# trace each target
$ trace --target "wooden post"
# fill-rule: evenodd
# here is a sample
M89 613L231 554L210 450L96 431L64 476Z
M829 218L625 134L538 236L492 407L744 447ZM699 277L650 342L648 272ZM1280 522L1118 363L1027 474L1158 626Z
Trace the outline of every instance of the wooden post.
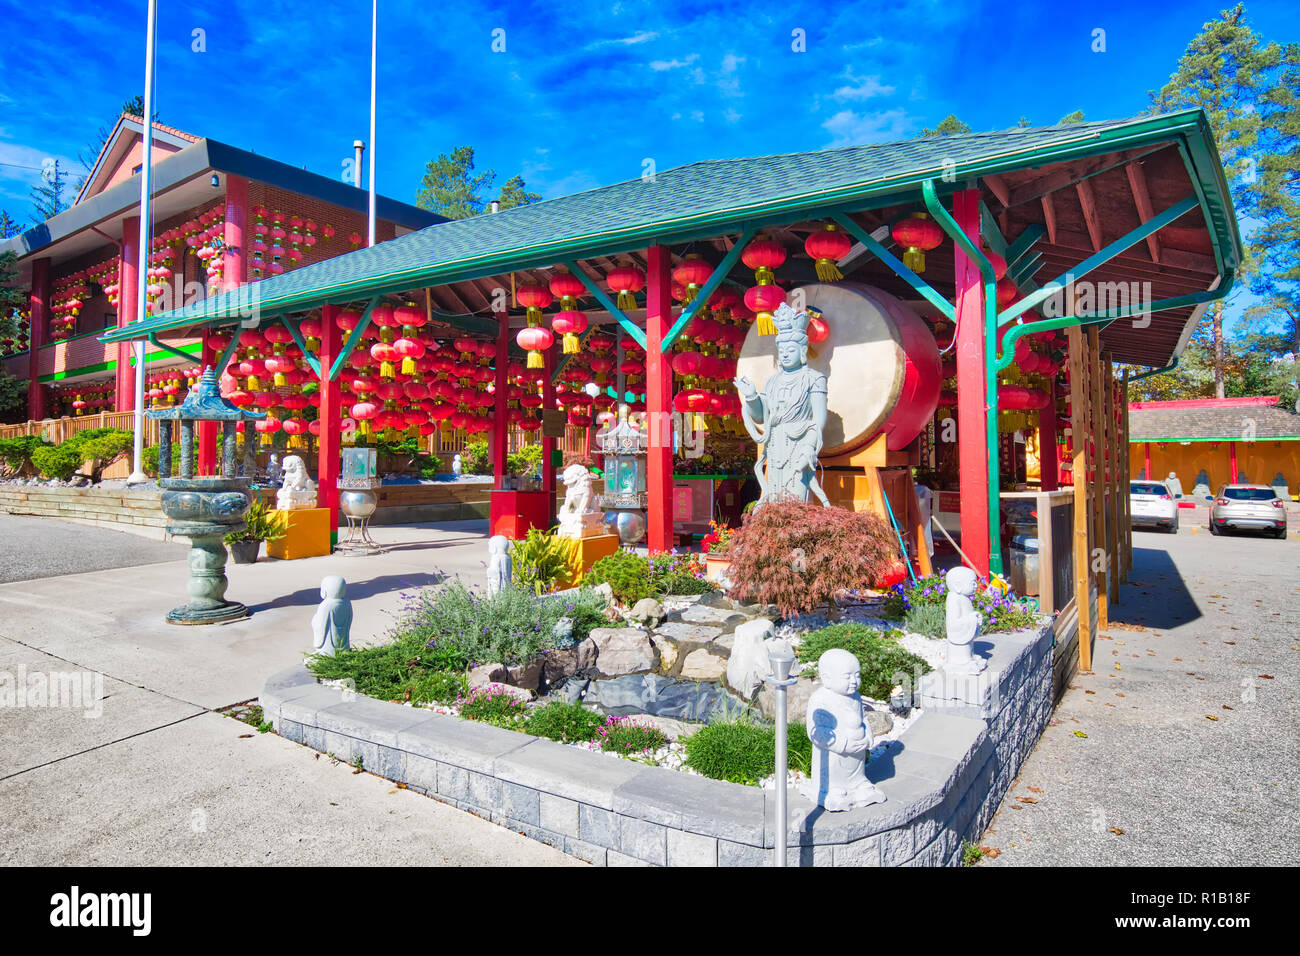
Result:
M503 490L509 446L508 396L509 386L508 373L510 331L508 310L503 295L493 299L500 304L500 310L495 313L499 324L496 344L495 367L495 414L492 433L492 444L493 490Z
M956 344L957 380L957 435L961 502L961 548L977 567L977 575L988 576L990 568L989 501L990 484L998 482L998 474L990 468L987 428L987 398L985 391L985 349L996 345L984 342L983 284L979 269L954 243L955 299L958 338ZM977 190L966 190L953 195L953 215L962 230L978 245L980 226L979 195Z
M1107 528L1106 561L1109 603L1120 604L1119 585L1121 562L1119 554L1119 531L1122 509L1119 481L1120 474L1116 386L1114 379L1113 365L1107 352L1104 364L1105 413L1107 441L1107 487L1110 504L1106 519Z
M336 323L337 308L327 304L321 311L321 333L318 359L320 367L320 402L318 416L322 424L317 453L318 507L329 508L331 545L337 544L339 519L339 493L337 485L341 463L341 415L342 395L339 379L330 380L329 374L335 360L344 344L341 332ZM255 441L256 437L249 428L245 435L245 441Z
M1091 441L1090 496L1092 527L1090 565L1094 570L1097 598L1098 632L1105 630L1108 625L1108 607L1105 546L1106 540L1105 489L1105 432L1102 359L1099 343L1099 329L1094 325L1087 330L1090 389L1090 435Z
M646 400L648 431L647 485L647 525L648 545L651 552L671 550L674 544L672 514L672 372L668 357L662 352L662 341L672 325L671 256L668 247L654 246L647 253L646 374Z
M1090 417L1089 410L1086 355L1084 336L1080 328L1072 327L1067 330L1070 378L1071 427L1073 449L1072 458L1072 473L1074 506L1073 523L1073 550L1074 590L1078 623L1079 665L1081 670L1090 671L1092 667L1092 632L1090 607L1089 542L1088 498L1086 481L1088 432Z
M1121 431L1123 450L1122 464L1123 468L1123 478L1121 484L1124 506L1123 538L1124 542L1123 582L1127 583L1132 570L1132 534L1130 485L1131 477L1131 465L1129 453L1130 443L1129 393L1128 382L1129 374L1127 369L1124 374L1121 389L1122 417Z

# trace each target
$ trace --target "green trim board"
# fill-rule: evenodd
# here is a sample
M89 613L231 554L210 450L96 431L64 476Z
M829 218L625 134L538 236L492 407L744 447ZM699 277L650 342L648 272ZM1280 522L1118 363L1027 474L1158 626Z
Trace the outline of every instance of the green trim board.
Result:
M48 383L102 371L116 371L118 364L116 359L105 362L43 375L38 378L39 383ZM202 343L192 343L188 345L179 347L180 351L186 353L184 357L188 359L202 352ZM166 354L165 351L157 350L152 352L146 351L145 362L147 366L155 358ZM134 366L134 356L131 356L131 365Z
M1208 124L1200 109L1112 122L963 135L798 154L698 163L659 173L653 181L636 180L474 218L440 223L398 238L259 281L257 295L262 312L300 311L336 300L445 283L666 243L735 232L746 222L823 218L840 204L862 208L880 199L884 205L904 200L929 178L953 181L1181 140L1194 144L1188 150L1217 253L1234 270L1241 259L1241 242ZM231 318L249 303L230 292L150 319L145 326L110 331L102 339L109 342Z
M1220 437L1192 438L1130 439L1128 444L1172 444L1216 442L1234 442L1243 445L1260 445L1268 442L1291 441L1300 441L1300 435L1294 436L1271 436L1257 437L1252 440L1243 439L1239 434Z

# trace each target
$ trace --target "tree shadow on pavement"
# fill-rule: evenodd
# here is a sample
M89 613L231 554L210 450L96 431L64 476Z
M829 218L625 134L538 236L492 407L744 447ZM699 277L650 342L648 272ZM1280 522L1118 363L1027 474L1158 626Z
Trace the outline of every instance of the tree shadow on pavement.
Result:
M1135 546L1133 550L1133 563L1129 583L1121 587L1122 603L1109 605L1108 618L1112 623L1147 626L1152 628L1169 629L1193 621L1203 616L1176 565L1164 549L1141 548Z

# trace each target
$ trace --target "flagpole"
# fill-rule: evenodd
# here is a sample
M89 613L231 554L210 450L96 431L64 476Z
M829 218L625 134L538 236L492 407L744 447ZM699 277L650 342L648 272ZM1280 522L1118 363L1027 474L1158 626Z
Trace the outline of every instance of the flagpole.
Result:
M154 58L156 23L156 0L149 0L146 46L146 70L145 74L140 213L138 235L136 310L136 322L141 323L146 319L150 239L151 233L150 206L152 183L152 167L151 158L153 134L152 127L154 80ZM127 484L141 483L148 480L142 469L144 427L145 365L145 342L141 339L135 343L135 372L133 468Z
M372 29L370 109L369 201L368 210L368 246L374 246L376 239L376 167L375 162L376 140L376 75L377 53L377 0L372 0Z

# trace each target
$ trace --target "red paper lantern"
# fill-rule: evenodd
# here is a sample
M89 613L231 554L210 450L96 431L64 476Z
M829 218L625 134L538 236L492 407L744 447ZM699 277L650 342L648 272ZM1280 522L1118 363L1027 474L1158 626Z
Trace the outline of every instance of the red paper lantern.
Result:
M541 353L551 347L554 339L551 331L542 327L529 327L520 330L516 338L518 345L529 352L526 365L527 369L540 369L545 367L544 359Z
M894 241L905 248L903 264L917 274L925 273L925 252L937 247L942 243L943 233L941 227L922 212L917 212L895 224L891 232Z
M563 345L562 350L564 354L577 354L580 350L579 335L588 328L588 318L580 311L561 311L552 320L552 327L554 332L563 336Z
M816 261L816 271L819 279L824 282L840 281L843 277L836 263L848 254L852 246L852 241L846 234L840 231L834 223L825 223L822 231L810 234L805 241L805 252Z
M756 279L761 282L765 279L770 283L773 279L773 272L785 262L786 254L784 247L778 241L764 237L760 237L751 241L742 252L742 261L756 273Z
M756 325L759 335L773 335L777 332L771 315L785 300L785 291L773 284L760 284L749 289L745 294L744 300L746 307L756 314Z
M567 271L558 271L551 279L549 283L549 290L556 298L565 299L577 299L586 293L586 287L578 277Z
M530 327L537 327L541 320L541 310L549 306L553 300L551 292L547 287L537 283L528 283L518 287L516 291L516 300L526 308L526 321Z
M606 283L610 291L617 293L617 305L619 309L626 311L632 310L638 307L635 293L644 289L646 280L644 272L635 266L629 265L623 265L615 268L606 275Z
M672 271L672 278L683 287L682 301L687 302L693 301L701 287L706 284L713 272L713 267L697 254L693 253L688 255Z

